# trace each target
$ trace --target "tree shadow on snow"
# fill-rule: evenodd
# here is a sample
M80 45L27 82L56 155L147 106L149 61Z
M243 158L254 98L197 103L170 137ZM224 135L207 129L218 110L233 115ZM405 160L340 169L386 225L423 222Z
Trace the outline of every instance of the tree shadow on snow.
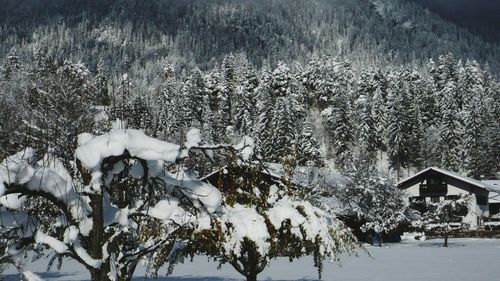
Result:
M43 272L44 273L37 272L33 272L36 274L40 277L46 280L51 280L49 279L67 277L69 278L66 280L79 281L83 281L87 279L76 279L71 277L78 274L77 272L70 273L72 272ZM3 277L3 281L17 281L22 280L21 277L22 277L21 273L18 273L14 274L8 274L4 276Z
M424 243L418 244L418 247L422 247L437 248L447 248L443 246L444 244L444 242L434 242L432 243ZM465 247L466 245L462 243L458 243L448 242L448 248L461 247Z
M189 276L174 276L172 277L160 277L156 279L144 277L136 277L131 280L134 281L155 281L153 280L162 281L241 281L245 280L243 278L235 279L229 278L215 277L211 277ZM261 280L278 281L319 281L321 280L315 279L290 279L282 280L274 279L266 278L268 279L263 279Z
M217 277L210 277L190 276L173 276L171 277L159 277L155 279L156 278L139 277L135 277L131 280L134 281L156 281L154 280L161 281L212 281L229 281L244 280L242 279L233 279Z

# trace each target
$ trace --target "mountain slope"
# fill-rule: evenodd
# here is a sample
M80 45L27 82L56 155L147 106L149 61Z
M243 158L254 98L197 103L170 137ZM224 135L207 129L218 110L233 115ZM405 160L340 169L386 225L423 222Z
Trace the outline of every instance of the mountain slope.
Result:
M160 57L174 57L183 65L190 67L197 63L202 68L214 66L213 57L217 60L229 52L245 52L250 60L258 64L266 60L273 64L279 60L306 60L313 54L327 54L348 57L356 63L364 64L411 63L418 66L426 62L428 58L451 52L458 57L475 59L488 63L496 70L500 65L500 48L444 20L413 3L403 0L336 0L292 1L280 0L232 1L228 0L188 1L161 0L157 1L120 0L95 1L1 0L1 5L6 8L0 20L2 27L0 34L0 56L4 56L13 45L28 54L35 47L66 58L80 59L92 66L96 64L97 58L96 54L111 63L112 69L139 60L144 66L148 60L156 60Z

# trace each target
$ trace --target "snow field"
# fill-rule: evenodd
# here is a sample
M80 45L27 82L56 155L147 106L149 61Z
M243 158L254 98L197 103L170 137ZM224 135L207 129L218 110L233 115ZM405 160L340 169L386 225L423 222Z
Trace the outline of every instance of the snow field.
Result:
M323 275L323 280L334 281L358 281L362 280L379 281L429 281L433 280L450 281L487 281L496 280L500 275L500 268L497 263L500 256L500 240L490 239L451 239L449 248L442 248L442 239L423 241L411 241L394 244L387 244L380 248L369 246L367 248L373 258L361 253L359 257L349 256L341 256L342 266L325 263ZM217 281L244 280L230 265L223 265L221 270L217 270L217 264L205 257L197 256L193 261L178 265L170 278L160 276L159 281ZM313 266L313 257L307 257L291 263L285 258L272 260L269 266L259 275L258 279L279 281L292 280L317 280L316 270ZM77 263L70 261L64 262L60 272L45 272L47 260L42 260L26 265L25 269L35 273L47 281L89 281L86 271ZM12 267L6 271L5 281L17 281L20 277ZM144 267L137 270L134 281L144 280Z

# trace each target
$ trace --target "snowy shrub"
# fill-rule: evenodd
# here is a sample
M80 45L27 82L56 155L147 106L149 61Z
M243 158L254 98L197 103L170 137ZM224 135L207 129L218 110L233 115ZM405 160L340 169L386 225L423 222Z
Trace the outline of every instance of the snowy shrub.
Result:
M256 280L257 274L264 270L271 259L278 257L287 257L291 260L308 255L313 255L320 277L324 258L330 261L338 261L339 253L353 253L355 249L355 239L351 232L335 216L312 205L298 196L302 191L288 179L280 178L266 172L266 168L259 163L235 161L206 178L220 189L223 195L222 214L212 220L212 230L195 235L193 243L191 247L194 252L209 254L217 259L222 263L228 263L249 280Z
M394 229L407 220L406 209L403 192L396 187L393 182L386 177L382 175L373 167L371 167L362 161L357 161L352 166L349 171L344 174L346 178L345 184L340 186L334 193L339 200L343 214L360 223L360 229L364 232L371 232L379 236L383 233L387 233ZM379 246L382 240L379 239Z
M463 222L463 219L468 215L472 198L470 195L462 195L455 199L447 199L437 202L421 202L417 208L420 210L420 218L411 222L414 228L422 230L429 234L438 235L444 237L444 247L448 247L448 240L449 236L460 231L468 228L468 225Z

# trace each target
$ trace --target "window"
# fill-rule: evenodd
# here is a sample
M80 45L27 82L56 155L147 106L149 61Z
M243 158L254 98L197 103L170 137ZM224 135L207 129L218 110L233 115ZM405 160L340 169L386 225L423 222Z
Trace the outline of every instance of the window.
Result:
M437 196L445 196L447 192L447 186L446 182L443 182L442 179L434 177L430 177L428 178L427 178L425 183L421 183L419 188L420 196L432 197Z
M434 203L439 203L440 201L440 197L431 197L431 202Z
M455 201L459 199L460 199L460 195L450 195L446 196L447 201L448 200L452 200Z
M416 196L414 197L410 197L409 199L410 203L414 203L415 201L415 203L424 202L424 199L426 198Z

